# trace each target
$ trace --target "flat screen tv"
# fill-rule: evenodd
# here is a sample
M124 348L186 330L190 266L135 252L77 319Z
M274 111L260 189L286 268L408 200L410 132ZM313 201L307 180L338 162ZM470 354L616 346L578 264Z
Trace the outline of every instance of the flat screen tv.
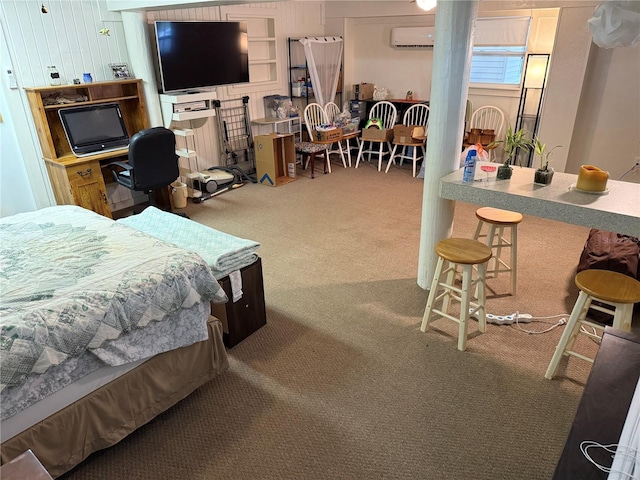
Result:
M249 82L248 48L247 27L246 22L199 21L155 21L155 30L161 88L164 93L188 90L194 88L216 86Z
M73 154L80 157L103 152L116 150L128 147L129 138L119 105L115 103L75 107L61 108L58 113Z

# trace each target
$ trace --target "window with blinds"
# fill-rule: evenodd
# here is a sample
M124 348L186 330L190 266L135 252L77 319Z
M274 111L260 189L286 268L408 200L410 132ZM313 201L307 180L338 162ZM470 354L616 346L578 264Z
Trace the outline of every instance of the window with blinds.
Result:
M477 84L500 85L520 85L523 71L530 23L531 17L504 17L502 18L485 18L477 20L470 75L470 83Z
M499 84L510 85L519 85L521 81L524 64L524 59L526 51L526 46L520 47L474 47L472 56L470 80L473 83Z

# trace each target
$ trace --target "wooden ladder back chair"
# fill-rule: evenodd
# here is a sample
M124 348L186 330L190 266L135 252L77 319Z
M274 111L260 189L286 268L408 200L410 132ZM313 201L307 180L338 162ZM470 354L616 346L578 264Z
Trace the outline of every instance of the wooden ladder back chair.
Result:
M391 155L392 145L390 141L365 140L361 139L358 155L355 167L357 168L364 152L368 154L368 161L371 161L371 154L378 154L378 171L381 170L383 156L387 154ZM371 109L369 115L369 119L378 118L382 121L382 127L386 129L392 129L396 122L397 114L396 108L390 101L378 101ZM364 146L367 141L369 144L369 150L363 150ZM384 153L383 148L386 142L388 150ZM374 150L374 144L378 144L378 150Z
M395 159L399 158L399 165L403 164L404 159L413 161L413 177L416 177L417 165L417 161L424 158L426 152L425 145L430 109L426 104L414 104L405 113L403 120L403 125L408 126L423 126L425 131L425 139L420 143L411 140L402 142L394 138L393 145L393 149L386 168L385 173L389 171L391 164L395 164ZM396 155L397 146L402 146L402 153ZM407 154L407 148L411 149L410 154ZM419 147L422 151L422 154L418 154Z
M493 106L483 106L474 111L471 117L469 129L476 128L484 130L489 129L494 130L495 136L495 140L501 140L505 119L504 113L500 108ZM489 158L491 161L493 154L493 150L487 150L489 154Z

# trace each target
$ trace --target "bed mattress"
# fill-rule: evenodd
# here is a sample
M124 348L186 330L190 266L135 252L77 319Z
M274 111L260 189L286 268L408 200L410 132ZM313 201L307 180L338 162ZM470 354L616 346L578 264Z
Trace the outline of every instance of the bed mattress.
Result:
M205 261L195 254L76 206L57 206L0 219L0 263L2 270L0 277L0 345L2 405L0 419L5 420L103 365L118 366L146 359L157 354L207 339L206 323L209 313L209 302L224 302L228 299Z
M2 463L8 462L26 450L31 449L47 470L54 478L68 471L94 452L114 445L126 436L187 396L196 389L223 372L228 368L228 359L222 340L222 326L218 320L210 316L207 323L209 337L207 341L196 343L156 355L71 404L22 432L3 442L0 449Z
M198 304L192 308L179 312L176 317L150 325L144 330L134 331L115 340L107 342L103 347L104 353L118 360L109 365L92 353L87 351L78 357L73 357L41 374L30 375L22 386L6 388L2 393L2 428L0 432L1 441L4 441L102 386L157 354L208 339L207 323L209 304ZM123 356L138 360L122 361Z

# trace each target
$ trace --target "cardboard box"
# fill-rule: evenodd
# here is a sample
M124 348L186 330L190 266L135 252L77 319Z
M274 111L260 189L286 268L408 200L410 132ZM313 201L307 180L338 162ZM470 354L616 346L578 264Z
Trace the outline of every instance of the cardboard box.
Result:
M337 127L330 130L315 130L316 136L316 141L339 141L342 137L342 127Z
M417 136L421 133L424 134L424 127L413 126L395 125L393 130L394 134L394 142L401 143L410 143L421 144L422 142L421 140L417 140L413 137Z
M374 84L370 83L362 83L358 84L353 84L353 92L355 100L364 100L373 99Z
M389 141L393 138L394 134L394 130L392 129L367 128L362 130L361 140L365 140L384 141Z
M269 134L256 136L254 140L255 144L256 166L258 183L265 185L276 187L296 180L296 159L294 138L294 134L285 134L271 133Z

